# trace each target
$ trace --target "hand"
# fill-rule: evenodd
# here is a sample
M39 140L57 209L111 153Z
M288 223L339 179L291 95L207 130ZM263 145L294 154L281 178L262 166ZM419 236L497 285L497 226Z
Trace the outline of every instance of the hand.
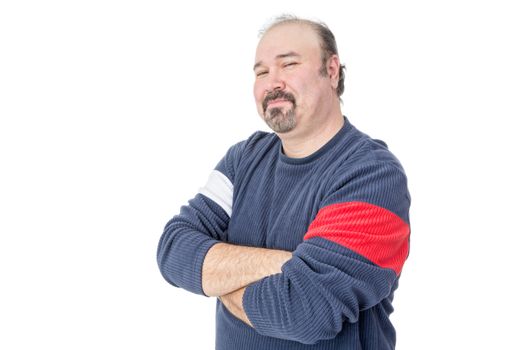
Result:
M246 288L244 287L240 289L228 294L219 297L224 306L235 316L242 321L248 325L253 328L253 326L247 316L243 308L242 301L243 296Z

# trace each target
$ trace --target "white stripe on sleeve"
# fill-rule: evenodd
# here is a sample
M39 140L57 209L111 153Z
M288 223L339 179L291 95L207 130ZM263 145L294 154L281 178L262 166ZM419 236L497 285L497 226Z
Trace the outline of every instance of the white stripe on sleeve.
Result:
M200 188L199 193L200 193L212 200L225 210L225 212L231 217L232 212L233 194L233 185L229 179L223 174L217 170L213 170L208 179L208 181L204 188Z

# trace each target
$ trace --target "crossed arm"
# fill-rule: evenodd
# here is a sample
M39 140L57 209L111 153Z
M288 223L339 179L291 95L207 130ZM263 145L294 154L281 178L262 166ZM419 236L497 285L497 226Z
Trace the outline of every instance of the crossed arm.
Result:
M398 275L407 252L408 226L394 215L380 208L361 203L350 203L330 207L320 211L305 236L305 240L292 253L277 250L233 245L217 241L218 237L211 237L198 230L198 225L183 225L184 215L176 217L168 224L159 246L158 259L161 271L168 282L196 293L219 297L226 308L236 317L256 329L259 334L279 338L298 341L305 344L313 344L320 340L333 338L341 331L344 321L357 322L360 311L368 309L387 299L395 285ZM359 253L374 252L369 256L382 265L375 264ZM355 251L346 247L353 242L367 243L354 245ZM340 232L345 232L344 238L349 239L338 242ZM364 221L368 229L363 231L360 227ZM181 211L185 214L192 207L186 207ZM330 220L335 216L341 220ZM207 221L198 220L199 225Z
M345 321L357 322L360 312L371 308L385 300L387 304L408 252L409 225L403 219L408 212L409 198L405 193L406 180L390 167L379 167L380 171L372 172L373 178L390 179L385 186L365 187L375 189L370 196L377 198L376 192L388 194L380 206L354 200L345 192L358 193L364 186L350 175L353 180L348 186L334 192L334 196L343 196L348 201L339 203L329 196L302 240L293 253L277 250L226 244L229 215L214 202L204 196L198 196L181 209L181 214L173 218L167 225L159 243L157 258L161 272L169 283L195 293L218 297L231 313L253 327L262 335L298 341L307 344L334 337L340 332ZM387 209L394 207L401 216Z
M212 246L205 257L202 270L202 287L205 294L209 296L218 296L229 311L234 315L249 325L252 326L242 306L242 299L246 286L263 278L275 274L280 273L282 265L292 257L292 253L286 251L252 247L241 246L223 243L218 243Z

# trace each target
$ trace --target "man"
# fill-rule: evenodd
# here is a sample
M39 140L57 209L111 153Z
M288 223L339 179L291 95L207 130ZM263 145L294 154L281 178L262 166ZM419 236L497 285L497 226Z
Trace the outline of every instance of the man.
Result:
M198 294L218 297L216 320L216 349L394 349L396 332L389 320L393 296L403 264L408 255L410 199L402 167L383 142L371 139L351 125L341 112L340 97L344 89L344 76L333 34L324 24L283 16L265 30L256 49L254 94L259 114L275 133L257 132L246 140L231 147L212 173L206 186L167 225L158 247L158 263L163 276L172 284Z

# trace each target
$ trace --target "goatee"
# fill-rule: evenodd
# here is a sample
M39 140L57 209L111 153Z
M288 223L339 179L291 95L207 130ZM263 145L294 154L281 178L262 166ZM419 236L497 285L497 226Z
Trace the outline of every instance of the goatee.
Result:
M280 108L278 107L267 110L264 116L264 119L266 123L271 129L277 133L286 133L294 129L296 125L295 112L295 105L293 107L285 111L284 108Z
M269 93L262 102L264 116L264 120L271 129L278 133L285 133L293 130L296 125L295 110L296 109L295 98L292 94L281 90L276 90ZM281 107L270 108L268 111L268 103L274 100L283 100L288 101L293 105L288 109Z

